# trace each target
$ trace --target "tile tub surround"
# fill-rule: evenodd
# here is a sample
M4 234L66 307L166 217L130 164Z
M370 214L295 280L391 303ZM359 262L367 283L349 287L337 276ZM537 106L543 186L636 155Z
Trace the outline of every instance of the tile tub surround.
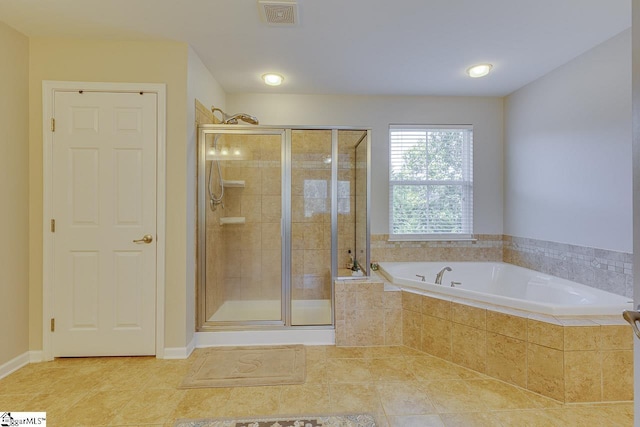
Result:
M503 243L503 260L506 262L591 286L621 295L632 297L633 293L633 286L632 263L633 254L629 253L573 245L505 235Z
M370 248L372 262L381 261L401 261L405 262L418 261L503 261L503 235L478 234L473 236L475 240L457 241L389 241L388 234L372 234Z
M441 299L402 291L402 323L403 345L428 353L459 365L566 403L621 401L633 401L633 333L621 317L558 318L505 309L456 300Z
M580 283L600 289L629 297L633 296L632 254L608 250L506 235L486 234L478 234L473 236L475 240L471 241L389 241L386 234L371 235L371 262L386 261L400 261L404 262L421 261L502 261Z

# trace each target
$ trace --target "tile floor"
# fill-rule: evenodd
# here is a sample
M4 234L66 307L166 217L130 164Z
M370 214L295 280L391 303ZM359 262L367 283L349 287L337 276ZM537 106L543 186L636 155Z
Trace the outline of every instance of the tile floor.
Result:
M194 358L183 360L160 360L144 357L57 359L51 362L28 365L0 381L0 410L21 411L46 411L49 426L172 426L175 419L186 418L251 416L285 414L316 414L366 412L376 414L380 427L484 426L633 426L633 405L629 403L586 405L564 405L552 400L406 347L341 348L330 346L306 347L307 377L305 384L285 386L196 389L182 390L178 386Z

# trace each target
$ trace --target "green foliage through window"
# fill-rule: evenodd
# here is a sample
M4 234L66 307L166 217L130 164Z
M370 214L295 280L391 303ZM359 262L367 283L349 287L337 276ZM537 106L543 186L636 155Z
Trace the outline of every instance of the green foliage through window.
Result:
M443 127L439 126L390 126L390 235L466 235L472 233L472 197L473 193L472 164L472 130L470 126Z

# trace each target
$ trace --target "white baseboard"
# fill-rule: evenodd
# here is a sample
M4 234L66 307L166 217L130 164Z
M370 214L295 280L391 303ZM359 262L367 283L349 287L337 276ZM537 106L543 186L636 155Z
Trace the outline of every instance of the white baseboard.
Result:
M162 358L167 359L184 359L188 358L195 348L196 344L196 339L195 334L191 340L186 347L168 348L164 348L164 354Z
M239 346L262 345L284 345L293 344L316 345L335 345L335 330L331 329L290 329L286 330L234 331L198 332L195 334L196 342L196 347L200 348L218 346Z
M0 379L4 378L14 372L30 363L30 352L26 352L22 354L5 363L0 366Z
M264 330L196 332L191 340L186 347L165 348L162 358L167 359L185 359L189 357L195 348L200 348L221 346L277 345L299 344L308 345L335 345L335 330L331 329L288 329L286 330Z

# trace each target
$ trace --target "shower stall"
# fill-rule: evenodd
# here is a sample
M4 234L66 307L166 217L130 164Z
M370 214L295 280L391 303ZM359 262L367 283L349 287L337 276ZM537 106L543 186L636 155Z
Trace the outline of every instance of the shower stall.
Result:
M198 328L199 332L224 330L334 328L334 282L337 277L368 276L369 260L369 236L370 130L339 127L325 128L224 125L199 125L198 152Z

